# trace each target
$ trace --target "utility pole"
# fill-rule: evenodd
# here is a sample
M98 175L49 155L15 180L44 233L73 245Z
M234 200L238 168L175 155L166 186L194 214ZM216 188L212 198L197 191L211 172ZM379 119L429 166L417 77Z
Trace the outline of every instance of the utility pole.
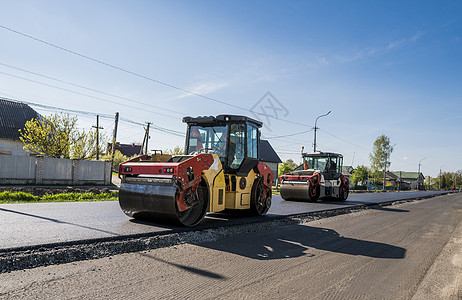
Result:
M418 188L416 189L420 190L420 180L419 182L420 178L420 173L421 161L425 160L427 157L424 158L420 160L419 159L418 170L418 178L417 180Z
M146 137L145 154L149 153L148 152L148 142L150 137L149 134L150 124L152 123L148 122L147 125L146 133Z
M101 127L99 127L99 115L95 116L97 117L96 122L96 126L91 126L94 128L96 128L96 160L99 160L99 129L105 129Z
M441 190L441 186L442 174L442 167L446 166L445 165L445 164L441 166L440 165L439 180L439 190Z
M386 172L386 168L388 163L388 159L389 157L388 153L390 153L390 156L393 149L396 144L396 142L393 146L389 147L387 147L387 150L385 152L385 163L384 167L383 184L383 190L385 190L385 186Z
M117 134L118 126L119 114L117 111L115 115L115 120L113 136L112 144L111 155L111 167L113 167L113 163L115 152L115 147Z
M313 152L316 152L316 137L317 129L320 129L317 126L317 122L319 118L329 115L332 112L330 111L325 114L317 117L316 121L315 119L314 135L314 148Z
M383 190L385 190L385 186L386 174L386 169L388 158L388 156L386 152L385 159L386 157L384 166L383 181Z
M147 126L145 132L145 133L142 144L140 151L140 155L142 155L143 154L143 150L145 150L144 153L145 154L147 154L148 144L149 134L149 130L151 122L147 122Z
M439 178L439 190L441 190L441 169L440 167Z

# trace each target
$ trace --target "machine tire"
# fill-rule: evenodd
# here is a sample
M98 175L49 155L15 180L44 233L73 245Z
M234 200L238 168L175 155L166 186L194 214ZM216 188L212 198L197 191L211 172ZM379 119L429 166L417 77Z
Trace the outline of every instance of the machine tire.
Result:
M314 187L310 184L311 185L307 188L309 189L308 193L308 197L307 201L310 202L315 202L319 199L320 193L320 188L319 184Z
M199 185L197 192L198 197L195 197L198 203L185 211L181 212L179 211L175 201L175 206L177 218L180 223L185 226L194 226L200 223L206 215L208 208L209 201L207 184L203 180Z
M339 200L342 201L346 201L349 195L349 187L343 186L340 187Z
M267 191L266 199L262 199L264 195L265 191L265 187L264 186L261 178L256 178L254 182L254 184L252 188L251 201L251 210L253 214L258 215L265 215L268 211L271 206L272 193L271 189L268 193Z

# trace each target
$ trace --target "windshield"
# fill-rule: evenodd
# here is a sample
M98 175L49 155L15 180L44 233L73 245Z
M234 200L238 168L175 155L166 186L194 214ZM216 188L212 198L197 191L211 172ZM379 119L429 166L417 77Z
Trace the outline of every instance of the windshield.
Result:
M304 157L304 163L308 166L304 168L309 169L319 170L322 172L330 172L341 173L342 162L342 158L340 157Z
M304 160L305 163L306 161L307 169L312 169L324 171L325 168L328 161L328 158L326 157L305 157Z
M221 157L226 157L226 139L228 131L228 126L226 125L224 126L190 126L189 133L189 139L187 145L187 153L191 155L196 152L198 153L203 152L214 153Z

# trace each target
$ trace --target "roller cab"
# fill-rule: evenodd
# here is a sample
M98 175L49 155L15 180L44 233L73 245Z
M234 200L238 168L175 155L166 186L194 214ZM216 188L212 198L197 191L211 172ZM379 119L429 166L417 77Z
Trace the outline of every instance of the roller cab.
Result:
M122 181L119 193L119 202L124 213L133 218L151 220L157 222L172 222L187 226L194 226L201 222L207 212L219 212L225 210L249 210L258 215L266 214L271 205L271 190L274 174L267 165L259 160L259 145L261 122L244 116L220 115L216 117L185 117L182 121L188 124L184 155L171 156L165 161L160 161L153 155L144 155L123 163L119 165L119 175Z

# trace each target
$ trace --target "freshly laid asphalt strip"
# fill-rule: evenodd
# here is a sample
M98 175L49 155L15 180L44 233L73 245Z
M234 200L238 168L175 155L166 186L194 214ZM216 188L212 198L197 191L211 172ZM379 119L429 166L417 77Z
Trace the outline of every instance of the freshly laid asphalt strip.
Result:
M120 234L83 225L76 226L85 229L91 229L104 237L89 239L73 240L64 242L41 244L19 247L11 247L0 249L0 273L21 269L104 257L122 253L134 252L170 246L183 243L194 243L214 240L220 237L249 232L254 232L291 224L297 224L318 219L365 209L391 205L395 202L399 203L419 199L432 197L445 193L437 192L403 192L399 193L386 193L351 195L348 202L324 202L312 203L283 201L280 197L274 195L272 213L264 217L252 217L218 214L212 214L199 226L193 228L167 227L154 227L160 230L128 234ZM39 220L57 225L77 225L62 220L40 216ZM19 214L11 208L15 205L0 205L0 215L4 213ZM18 212L21 216L38 218L24 212ZM153 226L152 224L134 222L138 225ZM59 231L54 233L58 235L64 233ZM365 197L369 201L364 201Z

